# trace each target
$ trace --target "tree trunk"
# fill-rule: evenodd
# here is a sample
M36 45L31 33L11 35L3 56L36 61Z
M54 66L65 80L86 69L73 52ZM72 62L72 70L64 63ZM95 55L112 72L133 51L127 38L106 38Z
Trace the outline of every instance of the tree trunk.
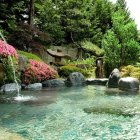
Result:
M34 15L34 6L35 0L30 0L30 5L29 18L29 24L32 28L33 27L33 23Z

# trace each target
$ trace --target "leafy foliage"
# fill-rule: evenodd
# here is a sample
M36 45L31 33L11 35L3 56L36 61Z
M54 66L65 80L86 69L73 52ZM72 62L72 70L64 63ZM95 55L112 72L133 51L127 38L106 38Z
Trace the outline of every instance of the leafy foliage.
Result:
M113 25L112 29L108 30L106 34L105 33L104 38L102 41L102 46L105 52L105 56L106 70L107 71L111 72L116 66L117 68L123 65L135 64L134 63L139 60L140 47L138 42L137 41L137 30L135 22L130 18L129 19L128 15L123 9L119 9L119 10L113 13L112 14L112 21Z
M104 52L102 49L101 49L96 45L91 42L87 41L85 41L81 43L82 48L88 51L96 56L103 56Z
M127 8L125 0L117 0L116 4L111 3L109 0L81 0L77 1L73 0L38 0L34 1L30 0L21 0L13 1L1 0L0 9L0 31L2 31L7 38L8 42L20 50L36 52L40 49L41 55L45 48L48 44L68 46L71 44L76 47L81 47L91 50L97 54L97 56L103 54L102 49L104 49L105 57L105 70L108 74L113 69L122 65L126 65L133 64L138 60L139 56L139 45L140 41L138 37L138 34L136 26L134 22L130 17L130 13ZM30 24L30 5L31 1L33 2L34 10L32 15L34 18L32 21L32 27Z
M65 63L69 64L76 65L82 64L89 65L92 67L95 62L95 59L92 57L89 58L76 60L71 62L71 61Z
M52 38L53 43L61 45L62 44L76 43L78 44L84 39L88 39L92 42L100 46L101 44L102 34L104 34L108 28L109 29L111 26L111 11L113 6L110 1L109 3L107 0L80 0L82 1L69 0L61 1L45 0L42 6L42 2L39 2L35 4L36 9L37 13L36 18L36 23L40 28L46 32L48 32Z
M124 66L120 68L122 78L123 77L131 77L138 78L140 81L140 67L135 67L131 65L127 65L129 66Z

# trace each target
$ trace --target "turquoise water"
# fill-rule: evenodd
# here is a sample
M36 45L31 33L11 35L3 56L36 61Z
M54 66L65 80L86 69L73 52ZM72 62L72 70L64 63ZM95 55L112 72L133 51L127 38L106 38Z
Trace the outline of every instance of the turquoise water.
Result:
M112 89L106 89L106 87L100 86L86 86L84 87L78 87L58 89L47 90L37 91L25 91L22 93L24 96L23 101L12 101L14 102L5 101L0 104L0 127L5 128L10 132L18 134L27 140L140 140L140 95L138 94L124 92L120 93L120 91ZM86 109L91 111L85 111Z

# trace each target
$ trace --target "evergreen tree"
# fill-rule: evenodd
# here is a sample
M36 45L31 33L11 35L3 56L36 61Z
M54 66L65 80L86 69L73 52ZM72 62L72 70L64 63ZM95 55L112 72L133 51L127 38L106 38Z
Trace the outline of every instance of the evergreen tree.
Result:
M138 36L137 32L137 28L135 22L129 17L126 18L126 15L128 15L124 9L120 8L120 9L112 14L112 29L110 30L106 33L102 42L103 49L105 50L105 55L106 71L110 72L109 73L116 67L118 68L123 65L136 64L134 63L138 60L140 51L140 47L137 41L137 36Z

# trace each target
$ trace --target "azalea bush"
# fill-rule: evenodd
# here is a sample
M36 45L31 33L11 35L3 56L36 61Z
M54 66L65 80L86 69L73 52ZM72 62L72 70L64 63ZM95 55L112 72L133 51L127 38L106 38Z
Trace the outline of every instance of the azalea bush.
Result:
M17 52L16 51L14 47L8 44L1 40L0 41L0 57L2 58L6 58L10 56L13 57L18 58Z
M5 79L3 79L4 84L5 83L14 82L14 81L19 79L18 66L18 55L14 47L1 40L0 41L0 60L3 66L3 67L5 74Z
M46 63L37 61L32 59L29 59L29 63L27 65L25 69L21 75L21 79L22 83L27 84L38 82L41 82L49 79L53 79L57 77L57 72L52 68L48 65Z

